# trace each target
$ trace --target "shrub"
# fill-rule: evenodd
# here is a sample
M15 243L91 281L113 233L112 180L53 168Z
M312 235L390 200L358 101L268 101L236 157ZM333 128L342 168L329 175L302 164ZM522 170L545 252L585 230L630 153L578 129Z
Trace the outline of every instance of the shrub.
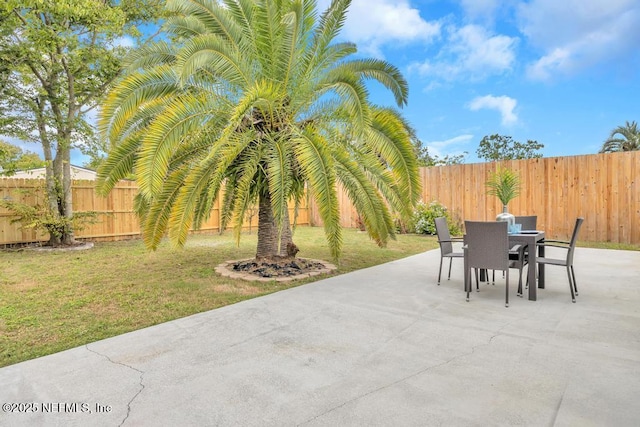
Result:
M49 205L46 201L46 197L42 197L43 187L36 187L35 189L24 191L17 191L36 201L31 203L26 203L14 200L10 197L6 197L0 200L0 207L7 209L11 218L11 223L19 223L22 229L31 229L48 233L50 237L50 242L54 242L53 238L59 239L64 235L76 231L82 230L85 225L98 222L98 213L93 211L81 212L75 212L71 219L60 215L56 215L49 209Z
M442 217L446 217L451 235L459 235L461 232L461 228L452 218L446 207L437 201L432 201L429 203L419 202L415 209L408 228L419 234L425 234L436 235L435 218Z

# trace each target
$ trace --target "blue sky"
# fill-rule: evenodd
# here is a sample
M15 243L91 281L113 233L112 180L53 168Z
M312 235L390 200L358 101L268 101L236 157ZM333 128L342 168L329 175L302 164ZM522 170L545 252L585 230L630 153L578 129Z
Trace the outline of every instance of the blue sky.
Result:
M432 154L443 155L468 152L464 163L478 162L476 151L483 136L494 134L508 135L519 141L535 140L544 144L543 155L547 157L596 153L613 128L633 120L640 121L640 0L353 0L342 35L346 39L356 43L361 54L386 59L399 68L410 83L409 105L402 110ZM377 102L390 104L394 101L382 88L371 87L372 98ZM318 0L320 10L324 10L331 0Z
M466 151L465 163L478 162L476 151L483 136L497 133L511 136L518 141L536 140L544 145L543 155L547 157L596 153L613 128L633 120L640 121L640 0L353 0L340 38L357 43L360 54L385 59L398 67L409 82L409 104L402 111L431 153L439 156L460 154ZM372 84L370 94L374 102L391 106L393 99L384 88ZM26 149L40 153L39 146L8 139ZM72 155L72 163L81 165L85 159L76 149ZM318 0L321 12L327 8L331 0Z

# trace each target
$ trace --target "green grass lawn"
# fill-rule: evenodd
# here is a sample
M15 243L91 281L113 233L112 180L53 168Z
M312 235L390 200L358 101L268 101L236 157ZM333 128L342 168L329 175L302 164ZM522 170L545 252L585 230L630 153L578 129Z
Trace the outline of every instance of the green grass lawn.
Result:
M191 235L184 249L174 249L165 241L156 252L148 251L139 240L96 244L93 249L82 251L51 252L23 251L0 251L0 366L5 366L174 319L223 306L327 277L323 276L288 283L272 282L250 282L220 277L213 269L223 261L247 258L254 256L257 239L255 232L243 236L239 248L231 235L203 234ZM385 248L379 248L365 234L348 228L344 232L344 248L337 275L437 248L437 242L434 236L400 235ZM300 250L299 257L331 260L321 228L299 227L293 237Z

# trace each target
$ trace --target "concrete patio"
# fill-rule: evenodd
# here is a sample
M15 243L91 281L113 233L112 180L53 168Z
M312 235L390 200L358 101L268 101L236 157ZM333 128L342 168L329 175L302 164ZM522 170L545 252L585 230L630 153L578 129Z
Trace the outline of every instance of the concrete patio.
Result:
M452 279L436 286L439 251L431 251L387 264L320 281L0 369L0 426L205 426L420 426L443 425L468 426L501 425L553 426L638 426L640 420L640 252L577 248L575 258L579 297L572 305L564 268L547 267L547 289L539 290L537 302L515 297L517 278L512 281L510 308L504 308L504 281L483 287L466 302L462 283L462 260L454 260Z

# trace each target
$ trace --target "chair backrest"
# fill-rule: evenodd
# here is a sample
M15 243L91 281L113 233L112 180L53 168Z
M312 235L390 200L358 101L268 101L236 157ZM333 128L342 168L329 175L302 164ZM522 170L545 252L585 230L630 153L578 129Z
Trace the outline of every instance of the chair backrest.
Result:
M584 220L585 219L581 217L577 217L576 221L570 242L570 246L567 255L567 263L568 265L572 264L573 260L573 255L576 244L579 231Z
M449 254L453 252L453 246L451 242L451 238L447 222L445 217L439 217L435 219L436 231L440 246L442 256Z
M509 265L509 250L507 222L499 221L491 221L487 222L479 221L465 221L465 244L467 247L467 257L468 267L473 268L483 268L497 270L507 270Z
M515 216L515 222L516 224L520 224L522 225L521 229L524 230L536 230L537 228L537 216L533 215L535 216Z

